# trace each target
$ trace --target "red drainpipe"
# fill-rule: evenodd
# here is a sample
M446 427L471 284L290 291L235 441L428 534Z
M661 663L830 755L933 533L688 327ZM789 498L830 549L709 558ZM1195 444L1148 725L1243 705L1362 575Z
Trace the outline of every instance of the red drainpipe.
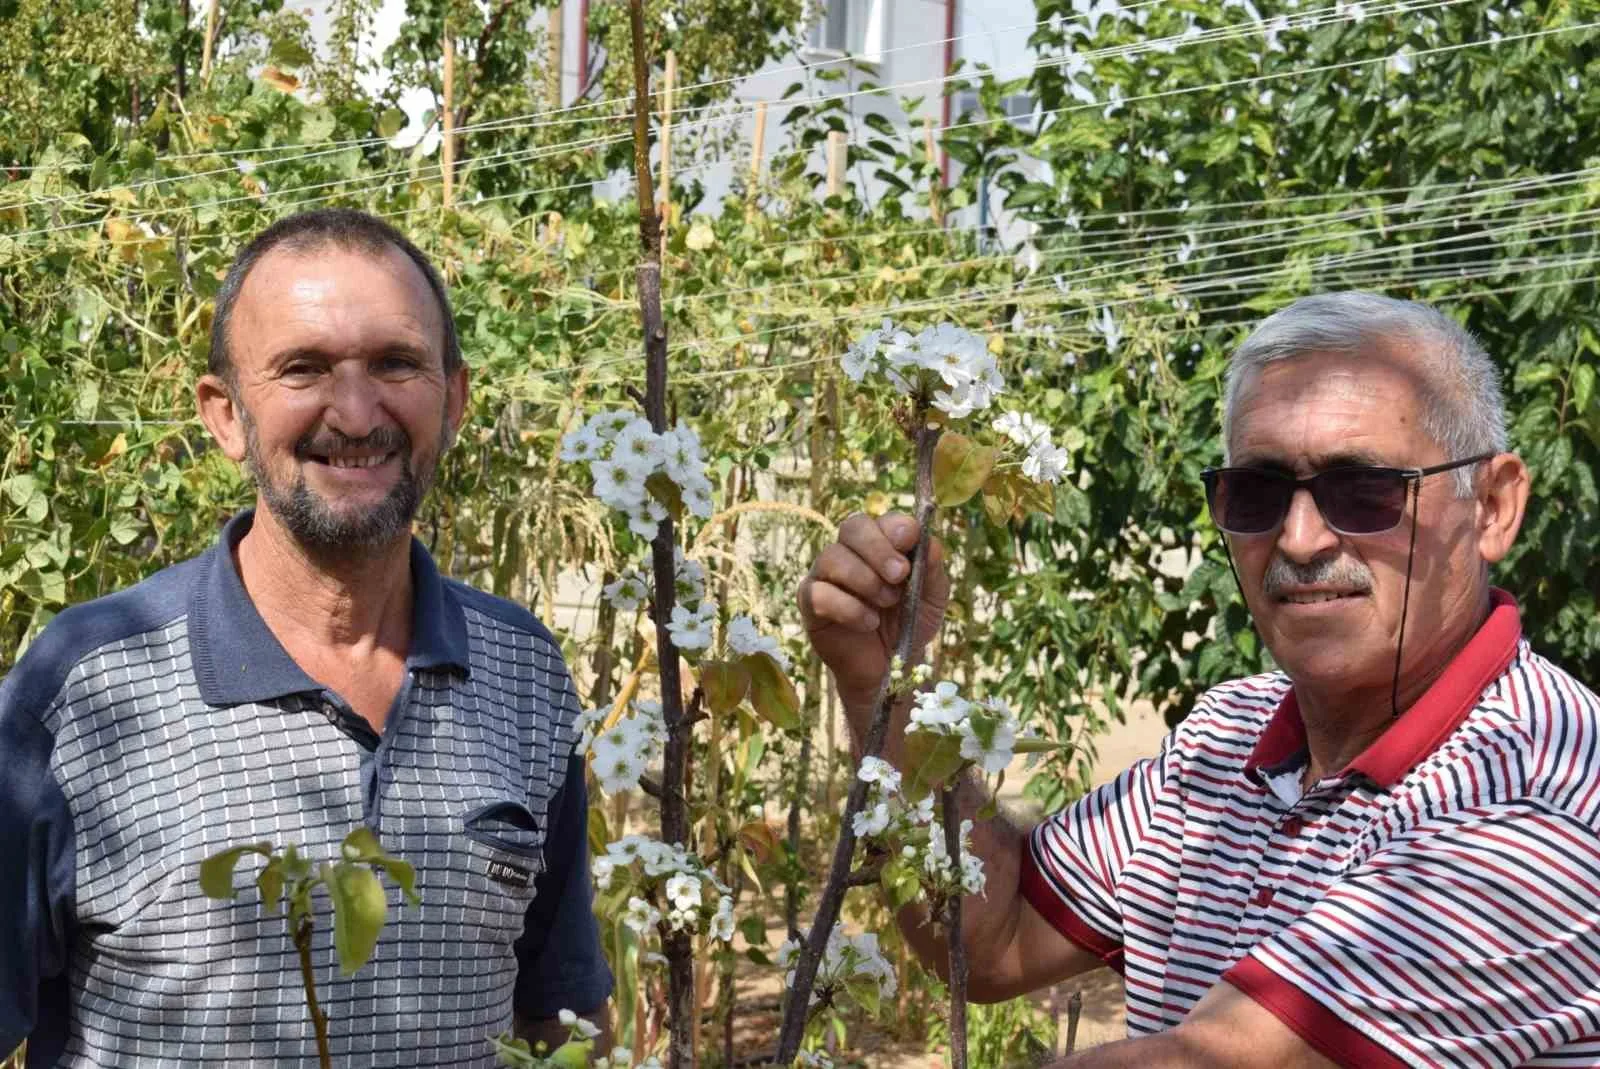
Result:
M579 93L586 87L589 79L589 0L581 0L579 10L577 86Z
M949 76L955 63L955 45L957 14L957 0L945 0L945 35L942 76ZM946 129L951 125L951 99L947 84L941 87L944 93L941 104L942 111L941 130ZM948 152L941 150L941 162L942 182L947 189L950 185L951 171L950 158Z

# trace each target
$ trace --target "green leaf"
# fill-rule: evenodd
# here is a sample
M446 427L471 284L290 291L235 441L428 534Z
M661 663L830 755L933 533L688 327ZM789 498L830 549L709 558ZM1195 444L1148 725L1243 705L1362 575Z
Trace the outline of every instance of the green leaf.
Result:
M211 898L231 900L237 896L233 884L233 874L239 860L246 852L270 857L271 845L268 841L228 848L203 860L200 865L199 882L202 892Z
M341 852L347 861L365 863L380 866L401 889L410 903L415 904L421 901L415 890L415 868L411 863L389 854L383 849L375 832L364 824L352 830L342 843Z
M379 118L377 125L379 133L383 138L388 139L393 137L406 127L408 118L405 112L397 108L389 108L384 111Z
M947 431L940 438L935 448L933 463L933 481L936 502L944 508L963 504L978 492L994 468L998 455L995 449L979 445L967 437Z
M350 861L363 861L380 859L386 856L376 834L370 827L363 825L357 827L347 834L341 845L341 853L344 859Z
M298 68L311 63L313 58L300 42L291 38L282 38L272 44L269 54L271 61L282 66Z
M1582 363L1575 368L1572 378L1572 397L1578 414L1587 411L1595 390L1596 376L1595 368L1592 364Z
M135 516L125 513L120 513L110 519L108 534L118 545L127 546L139 537L143 530L143 525Z
M285 884L283 866L279 858L272 858L258 876L256 884L264 906L269 913L278 913Z
M851 1000L871 1015L877 1015L880 1010L880 988L878 980L873 977L855 977L845 983L845 990Z
M680 488L664 471L657 471L648 477L645 485L652 498L664 506L675 520L680 519L685 509Z
M750 702L759 716L780 730L791 731L801 728L800 702L794 686L777 662L765 652L745 655L739 662L748 671L750 678Z
M1016 739L1012 748L1014 754L1024 755L1059 751L1071 748L1071 743L1045 739L1024 737Z
M700 684L705 694L707 704L712 711L719 714L725 714L737 708L743 701L751 686L752 679L750 670L741 664L723 661L711 661L700 664Z
M956 735L943 735L920 731L911 731L906 733L904 745L906 778L904 788L907 799L918 802L934 790L948 785L968 762L961 754L961 737Z
M323 869L323 877L334 906L334 941L342 972L347 976L361 968L371 957L385 920L386 910L386 896L379 878L365 863L341 862Z
M589 1066L594 1044L592 1039L570 1040L558 1048L549 1056L548 1064L559 1069L585 1069Z
M330 138L336 128L337 122L333 112L325 107L315 107L307 110L302 120L300 137L303 142L310 144L320 143Z

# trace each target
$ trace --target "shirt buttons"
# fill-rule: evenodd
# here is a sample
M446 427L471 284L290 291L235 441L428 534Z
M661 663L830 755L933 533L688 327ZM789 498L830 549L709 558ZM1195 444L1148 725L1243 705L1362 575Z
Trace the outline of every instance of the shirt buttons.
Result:
M1264 907L1270 904L1273 899L1275 893L1273 889L1269 887L1264 886L1257 888L1251 899L1251 905L1258 907Z
M1304 828L1304 823L1303 819L1297 816L1291 816L1283 822L1281 829L1284 834L1291 837L1299 835Z

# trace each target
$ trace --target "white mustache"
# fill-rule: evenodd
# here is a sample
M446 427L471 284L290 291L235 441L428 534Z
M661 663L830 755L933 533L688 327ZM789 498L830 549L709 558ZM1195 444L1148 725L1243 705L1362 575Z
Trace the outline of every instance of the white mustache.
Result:
M1331 586L1365 593L1370 592L1372 585L1372 574L1363 566L1353 561L1337 559L1327 559L1306 564L1298 564L1276 554L1269 563L1263 578L1263 591L1269 597L1276 597L1289 589L1310 586Z

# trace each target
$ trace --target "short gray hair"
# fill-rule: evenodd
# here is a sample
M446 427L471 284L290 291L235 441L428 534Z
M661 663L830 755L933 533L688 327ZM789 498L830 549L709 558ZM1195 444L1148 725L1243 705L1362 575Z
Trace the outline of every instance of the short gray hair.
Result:
M1256 328L1231 357L1226 379L1222 428L1225 457L1230 451L1235 409L1248 379L1266 364L1281 359L1318 353L1358 354L1381 342L1399 338L1415 342L1425 354L1420 367L1426 383L1421 399L1421 429L1443 448L1449 460L1507 450L1507 437L1499 374L1490 357L1473 335L1454 320L1428 305L1361 291L1347 291L1305 297L1272 314ZM1474 469L1467 467L1453 472L1459 497L1471 496Z

